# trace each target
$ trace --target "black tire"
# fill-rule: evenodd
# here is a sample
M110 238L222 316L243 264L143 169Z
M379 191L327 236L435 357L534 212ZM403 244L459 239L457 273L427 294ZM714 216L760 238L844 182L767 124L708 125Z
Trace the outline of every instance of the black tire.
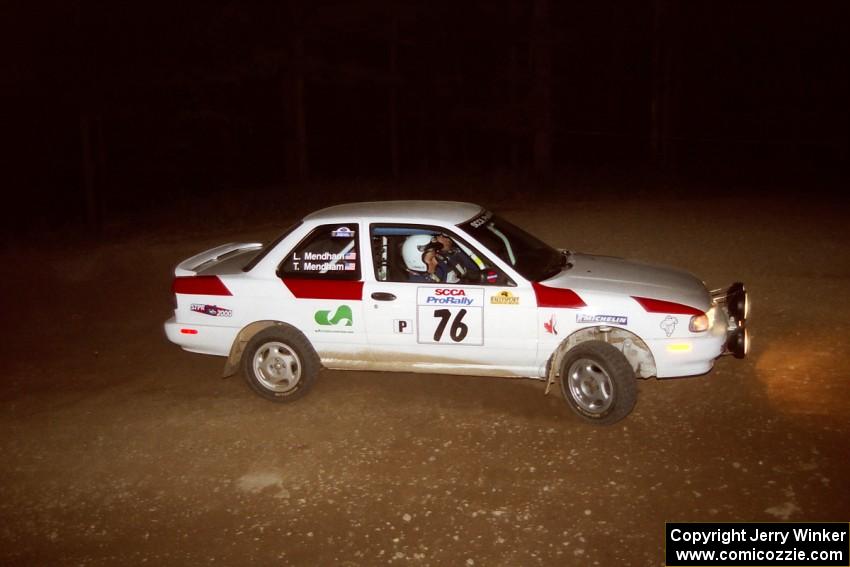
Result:
M321 367L319 358L312 346L302 333L290 326L279 324L259 332L248 342L241 360L243 375L250 386L257 394L266 399L277 402L286 402L295 400L306 394L315 382Z
M609 344L601 341L588 341L579 344L568 351L562 362L560 375L562 392L567 405L578 415L589 422L601 425L609 425L621 420L629 414L635 406L637 395L636 376L631 366L621 351Z

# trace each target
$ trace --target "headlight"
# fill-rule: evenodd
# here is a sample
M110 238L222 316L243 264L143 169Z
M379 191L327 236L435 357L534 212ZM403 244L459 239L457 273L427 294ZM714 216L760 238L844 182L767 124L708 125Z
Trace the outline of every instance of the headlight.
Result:
M715 307L711 307L707 312L701 315L692 316L689 323L689 330L692 332L703 332L712 328L714 324L715 312Z

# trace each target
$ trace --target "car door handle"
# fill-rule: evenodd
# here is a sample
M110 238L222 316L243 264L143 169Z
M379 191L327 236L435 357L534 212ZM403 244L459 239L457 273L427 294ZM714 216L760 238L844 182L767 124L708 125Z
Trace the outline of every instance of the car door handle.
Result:
M371 294L371 298L378 301L392 301L396 299L396 297L394 294L385 292L375 292Z

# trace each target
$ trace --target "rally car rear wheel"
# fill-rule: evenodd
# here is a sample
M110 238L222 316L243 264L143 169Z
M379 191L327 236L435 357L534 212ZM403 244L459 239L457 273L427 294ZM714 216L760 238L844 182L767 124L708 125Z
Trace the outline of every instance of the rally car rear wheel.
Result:
M319 371L320 363L317 354L304 336L292 327L276 325L258 333L249 341L242 358L243 373L251 388L262 397L274 401L290 401L298 398L305 394L315 381Z
M623 354L611 344L599 341L587 341L572 348L564 357L561 368L561 385L564 398L571 409L584 419L597 424L612 424L622 419L631 412L636 402L637 392L635 373Z

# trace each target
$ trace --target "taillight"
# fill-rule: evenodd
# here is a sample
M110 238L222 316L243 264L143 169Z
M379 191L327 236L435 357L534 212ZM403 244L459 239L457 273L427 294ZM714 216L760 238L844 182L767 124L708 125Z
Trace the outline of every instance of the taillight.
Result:
M210 295L223 296L231 296L231 293L220 279L216 276L182 276L174 278L172 285L172 292L176 294Z

